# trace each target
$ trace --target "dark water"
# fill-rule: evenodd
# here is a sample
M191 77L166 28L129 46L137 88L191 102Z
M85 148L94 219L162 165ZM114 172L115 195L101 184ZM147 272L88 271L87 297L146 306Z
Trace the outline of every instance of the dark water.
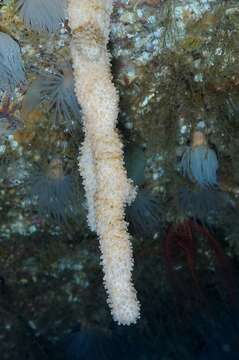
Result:
M63 339L57 346L61 353L60 357L56 353L56 358L69 360L92 359L98 360L117 359L159 359L193 359L197 360L230 359L238 359L239 349L238 339L239 331L239 314L237 304L232 301L226 302L224 294L221 298L215 290L205 298L197 298L194 293L189 293L186 289L185 293L169 293L166 299L158 299L158 303L154 303L158 294L148 293L144 303L144 313L138 325L129 327L119 327L112 323L108 331L97 329L77 329ZM150 301L153 306L150 308Z
M142 304L142 316L137 325L129 326L118 326L110 320L107 326L85 326L76 321L76 325L65 335L60 336L57 341L53 341L44 336L39 336L28 326L22 328L24 342L28 338L28 344L19 344L17 349L18 355L14 359L23 360L27 359L78 360L175 360L183 359L188 360L216 360L238 359L239 349L238 339L239 331L239 320L238 297L236 289L226 288L223 291L221 285L212 280L208 274L200 274L200 288L197 288L188 273L181 272L176 276L181 282L178 287L173 287L162 295L162 291L157 286L149 288L151 284L144 283L139 290L139 294ZM1 279L2 297L6 295L4 291L5 286L4 279ZM59 314L57 320L61 320Z

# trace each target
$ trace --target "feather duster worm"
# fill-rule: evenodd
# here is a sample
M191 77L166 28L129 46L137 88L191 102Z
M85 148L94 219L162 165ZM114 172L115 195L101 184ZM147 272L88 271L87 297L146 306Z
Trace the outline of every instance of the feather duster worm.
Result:
M219 166L217 156L214 150L208 147L205 135L202 131L198 130L193 132L192 140L192 144L184 153L181 162L181 168L182 174L195 184L194 188L184 187L181 188L178 195L180 208L186 215L198 220L205 224L209 216L220 215L218 214L225 210L232 210L233 208L230 197L219 189L218 176L218 170Z
M180 254L179 250L181 249L186 258L187 264L195 283L200 291L199 283L196 275L197 235L203 237L207 242L209 247L213 252L216 264L221 273L225 287L228 288L230 297L232 296L233 282L232 273L230 263L220 244L216 238L207 230L206 225L209 216L217 214L229 206L230 200L227 195L220 191L218 184L217 172L218 168L218 162L216 154L213 150L208 147L204 133L198 130L193 133L192 146L184 152L181 165L183 175L189 178L195 185L190 187L184 187L179 190L179 201L180 209L188 219L178 223L169 226L164 243L166 261L168 272L174 276L174 268L175 256ZM175 279L175 284L177 288L180 282ZM231 286L227 286L229 280Z
M162 228L160 220L161 214L159 209L160 209L158 198L153 194L145 189L141 188L138 191L136 198L132 204L126 208L127 221L129 222L129 226L130 232L138 237L151 238L157 235L161 232Z
M200 131L194 131L193 137L192 146L187 148L183 155L181 163L182 174L187 177L193 182L195 182L201 186L217 186L218 184L217 174L218 168L218 160L216 154L214 150L209 148L206 142L204 134Z
M120 324L134 324L139 316L139 305L131 277L133 265L132 249L127 228L127 224L124 219L124 210L126 203L135 198L135 191L131 183L127 178L123 163L123 154L122 145L116 127L118 112L118 96L112 81L112 77L110 69L110 56L107 50L107 44L109 39L110 23L110 16L113 6L113 0L68 0L69 23L73 34L71 49L73 59L77 98L82 108L84 124L85 140L81 153L80 168L84 177L85 188L88 193L87 197L92 216L92 221L91 225L95 225L100 241L105 286L109 296L108 301L114 319ZM92 179L88 178L88 174L94 174L96 182L92 184Z
M196 182L200 185L205 186L215 186L218 184L217 177L218 161L214 150L208 148L203 145L195 148L188 148L185 152L182 159L182 171L183 175L188 177L191 181Z
M47 216L49 217L58 224L67 224L69 220L77 217L78 205L76 200L78 196L77 188L73 176L69 174L64 174L63 164L62 160L58 158L53 158L45 169L41 169L31 176L28 181L30 186L30 194L32 198L37 200L37 207L39 214L43 217Z
M16 86L21 84L25 82L25 76L20 47L16 41L12 37L5 33L0 32L0 75L1 81L0 86L0 90L8 92L12 92Z
M125 153L125 166L127 170L128 177L137 185L137 195L135 200L126 209L126 218L129 223L129 229L132 234L141 237L147 238L155 236L162 230L160 218L161 217L159 200L157 196L144 188L145 182L145 176L146 158L144 150L140 146L135 143L131 143L126 146Z
M68 126L71 127L74 121L78 121L81 117L81 110L76 98L74 90L74 80L71 65L66 63L62 66L61 71L41 75L41 76L32 83L24 98L23 104L23 108L26 113L33 111L37 107L44 101L46 101L48 111L52 112L56 122L62 122Z
M179 205L180 209L185 213L183 214L198 220L205 225L209 219L219 215L226 216L224 215L231 216L235 210L234 205L228 194L224 192L217 188L206 188L202 187L194 189L191 189L187 187L181 187L178 193Z
M61 24L65 18L66 4L66 0L17 0L17 7L20 16L26 26L36 31L42 31L55 32L59 29Z

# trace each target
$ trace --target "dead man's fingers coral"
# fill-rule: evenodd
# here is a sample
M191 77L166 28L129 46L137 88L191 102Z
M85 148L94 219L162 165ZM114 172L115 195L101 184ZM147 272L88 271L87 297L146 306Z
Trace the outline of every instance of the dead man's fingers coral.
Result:
M75 91L83 113L84 128L86 140L83 147L80 165L84 179L87 200L90 204L89 209L94 218L96 230L99 237L102 256L102 262L104 273L104 282L108 296L108 302L114 319L120 324L128 324L135 323L140 315L140 307L132 281L133 258L132 249L125 219L125 205L133 199L136 193L131 181L127 179L126 171L124 167L122 145L116 127L118 112L118 95L113 83L110 65L110 55L107 50L110 30L110 17L113 7L113 0L68 0L69 23L73 34L71 46L75 79ZM90 183L88 176L94 172L95 184ZM85 160L87 156L91 157L88 166Z

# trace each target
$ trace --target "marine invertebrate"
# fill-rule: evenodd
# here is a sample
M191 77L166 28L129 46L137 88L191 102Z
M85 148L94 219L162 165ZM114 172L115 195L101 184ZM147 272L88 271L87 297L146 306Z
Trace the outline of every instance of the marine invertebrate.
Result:
M188 216L192 217L199 220L204 224L208 220L209 216L219 215L223 211L233 210L233 206L229 196L220 190L218 179L218 172L219 166L217 156L213 149L209 148L204 132L200 130L193 131L193 133L191 146L187 148L183 155L181 162L181 168L182 174L188 178L194 184L190 187L183 187L179 189L178 196L180 209Z
M224 192L217 188L211 188L213 189L202 187L193 189L186 187L181 187L178 192L179 206L183 213L188 216L198 220L204 224L212 217L220 215L231 215L235 209L233 203L228 194Z
M205 136L202 132L198 130L193 133L192 146L188 147L184 153L181 162L181 166L182 174L187 177L193 182L195 182L201 186L218 186L217 170L218 172L218 160L216 154L214 150L208 147Z
M95 202L94 200L97 188L95 167L94 164L93 156L90 144L88 142L86 138L81 148L79 156L79 161L81 170L81 174L83 178L83 183L85 190L87 205L88 214L87 215L88 224L92 232L96 232L96 225Z
M146 237L144 238L152 237L158 234L161 230L160 211L160 207L158 198L153 194L149 191L143 188L139 188L137 194L136 198L132 204L127 207L126 212L127 217L126 218L129 223L129 228L132 233L139 237Z
M134 184L138 186L143 186L145 182L145 174L146 160L145 151L142 146L133 141L132 141L128 143L127 143L124 150L124 159L128 177L133 180Z
M18 43L9 35L3 32L0 32L0 75L1 79L0 86L0 90L8 92L8 93L13 91L17 85L19 85L25 82L25 77L24 68L22 60L20 47Z
M50 217L58 224L67 224L68 220L77 217L77 206L79 206L77 202L77 197L76 184L74 183L74 179L72 175L64 173L63 164L62 160L58 158L53 158L45 168L46 169L39 169L36 174L32 175L29 180L30 190L30 194L33 199L36 199L37 208L40 215L46 217L46 216Z
M125 151L125 165L128 177L133 180L134 184L137 185L137 194L135 200L126 207L126 218L129 223L129 228L131 233L139 237L152 237L161 231L160 210L160 204L157 196L145 188L145 175L146 159L145 152L142 147L136 143L132 142L127 145Z
M68 0L69 23L73 34L71 49L75 79L75 87L78 100L81 105L83 114L85 137L85 141L81 152L80 166L83 176L89 173L95 174L96 183L91 185L91 179L85 176L84 181L86 190L92 192L87 198L92 200L95 227L100 240L100 244L104 274L104 283L109 296L108 301L114 319L120 324L134 324L139 316L139 305L132 282L131 276L133 265L132 248L127 230L127 224L124 219L124 210L126 203L131 201L136 196L131 182L127 178L123 163L123 151L119 135L116 130L116 126L118 111L118 99L117 92L112 82L112 77L110 69L110 55L107 50L110 28L110 17L113 7L113 0ZM89 152L88 163L81 159L87 158L84 152Z
M60 27L61 23L64 21L65 17L66 4L66 0L17 0L17 7L20 16L24 22L26 26L36 31L44 31L53 32L57 31Z
M74 81L71 64L66 63L61 66L61 68L59 72L43 74L32 83L24 97L23 105L24 111L28 113L32 111L44 101L46 101L47 110L53 112L56 123L57 122L63 122L71 127L74 121L79 121L81 118L81 110L76 98L74 90Z
M173 280L176 280L174 284L178 287L180 286L178 282L175 278L175 257L182 254L185 255L186 259L187 265L193 277L195 285L199 286L198 280L196 274L196 263L197 247L196 240L197 236L201 236L206 240L207 244L213 255L216 267L221 276L221 280L224 287L228 290L228 294L232 301L234 296L233 294L235 289L232 270L230 261L217 239L203 226L196 222L189 219L178 224L170 225L164 240L164 251L167 269Z
M164 243L165 251L165 255L168 272L173 276L174 270L175 255L180 254L179 249L182 250L181 254L185 255L188 267L193 277L195 284L199 286L198 280L196 274L197 237L204 238L214 256L216 266L221 271L222 277L225 287L229 289L231 296L231 290L233 287L232 275L229 261L219 242L214 236L206 227L210 216L217 215L227 208L232 210L233 208L229 197L219 189L217 176L218 164L216 153L208 147L205 135L201 130L196 130L193 134L191 147L183 154L181 166L183 175L187 176L192 183L190 187L181 187L178 194L180 211L184 214L185 220L175 224L171 224L168 229ZM178 287L177 280L174 284ZM231 282L229 287L227 280Z

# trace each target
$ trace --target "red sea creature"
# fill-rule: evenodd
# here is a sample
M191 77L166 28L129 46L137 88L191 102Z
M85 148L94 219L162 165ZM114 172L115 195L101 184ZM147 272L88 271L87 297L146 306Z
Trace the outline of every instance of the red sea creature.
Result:
M210 233L206 227L195 221L189 219L178 224L174 224L169 226L164 243L164 247L167 271L175 285L179 287L178 279L176 279L176 272L180 267L176 266L175 262L177 257L183 255L186 257L186 262L193 279L193 282L201 293L201 289L199 285L199 280L196 273L197 261L196 263L197 251L196 237L200 236L206 240L208 247L213 254L216 272L220 275L220 279L223 285L223 287L228 293L229 299L234 303L234 294L235 284L233 277L230 261L217 239Z

